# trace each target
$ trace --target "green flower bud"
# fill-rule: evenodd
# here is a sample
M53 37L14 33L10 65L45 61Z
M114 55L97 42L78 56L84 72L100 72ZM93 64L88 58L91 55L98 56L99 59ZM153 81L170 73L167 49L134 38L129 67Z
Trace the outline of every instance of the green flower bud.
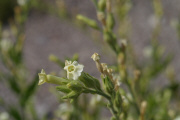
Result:
M130 104L126 97L122 96L123 103L122 104L123 110L127 111L129 109L130 105Z
M64 85L70 82L70 80L64 78L58 77L51 75L47 75L47 82L50 83L56 84L59 85Z
M104 30L103 33L104 33L103 36L104 39L116 53L117 51L118 53L119 49L116 39L116 36L110 31Z
M56 88L57 90L62 92L65 93L70 93L72 91L68 88L67 87L66 85L60 85L62 86L57 86Z
M114 86L112 82L111 81L108 76L104 76L106 77L102 77L104 85L104 88L108 94L112 95L114 91Z
M76 98L81 94L79 92L73 91L71 92L65 96L62 97L62 99L71 99Z
M103 35L105 36L103 36L105 41L110 44L114 44L116 42L116 38L115 37L111 31L104 30L103 32L105 33Z
M73 57L73 61L78 61L79 57L79 55L78 54L74 54Z
M91 27L98 30L99 28L96 22L96 21L93 20L86 17L82 15L77 15L77 19L82 21Z
M81 81L75 80L77 81L72 81L69 83L67 85L68 88L74 91L76 91L80 92L83 88L83 85L79 82Z
M116 94L114 101L115 109L120 112L122 108L122 99L121 95L119 91L117 91Z
M98 4L98 8L100 11L104 11L106 7L106 0L99 0Z
M100 11L97 12L97 17L99 21L101 21L105 26L106 22L105 24L105 18L106 16L104 12Z
M93 88L97 90L101 90L99 80L98 80L95 78L86 73L82 72L81 77L80 75L79 80L83 83L84 83L85 86L91 88Z
M111 120L115 120L117 119L113 116L112 118L111 116Z
M49 56L49 60L54 62L58 61L58 59L55 55L52 54Z
M64 62L63 62L60 60L59 59L57 56L51 54L49 57L49 60L57 64L62 67L66 66L65 65Z
M49 83L60 85L64 85L70 82L70 80L64 78L58 77L51 75L47 75L43 69L42 69L41 73L37 74L39 75L39 81L38 85L40 85L46 82Z
M115 24L115 22L114 17L112 13L108 13L110 14L107 14L106 23L108 29L112 30Z

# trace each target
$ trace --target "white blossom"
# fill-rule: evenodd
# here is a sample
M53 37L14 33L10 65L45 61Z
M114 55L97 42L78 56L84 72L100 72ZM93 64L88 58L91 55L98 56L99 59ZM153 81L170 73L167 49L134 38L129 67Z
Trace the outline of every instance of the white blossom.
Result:
M5 38L1 40L0 43L0 48L4 51L6 52L11 49L13 45L12 46L12 42L8 39Z
M68 71L67 72L67 78L70 79L77 80L79 76L80 76L82 71L83 71L84 66L80 64L79 65L77 61L74 61L74 62L66 60L64 70Z
M38 85L40 85L48 81L47 80L47 79L45 71L44 71L42 68L41 73L37 74L39 75L39 81Z
M180 120L180 116L179 116L174 119L175 120Z
M7 112L4 112L0 113L0 120L9 120L9 114Z
M18 4L22 6L26 4L27 0L17 0Z

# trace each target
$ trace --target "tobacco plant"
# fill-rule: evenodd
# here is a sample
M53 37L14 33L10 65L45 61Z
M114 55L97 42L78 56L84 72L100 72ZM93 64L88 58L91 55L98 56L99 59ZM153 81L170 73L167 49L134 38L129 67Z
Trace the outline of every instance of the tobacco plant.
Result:
M161 29L161 24L160 24L163 14L163 10L161 0L152 0L156 21L154 30L152 34L152 45L147 48L144 53L149 57L150 62L145 65L138 63L128 36L129 29L122 29L128 27L128 12L131 7L131 1L127 0L119 0L115 1L107 0L92 0L95 6L98 21L91 19L82 15L77 15L77 19L94 29L102 34L104 40L114 52L116 54L117 62L113 65L108 65L100 61L100 56L98 53L94 53L91 57L94 61L98 70L101 74L101 80L90 75L84 71L83 72L84 65L80 64L76 61L72 60L66 60L64 64L56 59L55 61L63 66L66 72L67 76L63 77L54 76L50 74L46 74L43 68L40 74L39 72L39 85L45 83L49 83L56 84L57 91L61 91L63 93L62 99L68 99L74 106L77 110L73 113L80 116L74 116L74 118L67 118L75 120L83 119L83 114L78 114L78 99L82 94L92 94L92 97L98 95L105 99L105 106L111 111L112 115L111 120L129 120L138 119L143 120L147 119L152 120L162 120L179 119L178 117L175 119L179 112L179 107L172 107L172 101L178 104L178 98L174 98L174 92L178 93L179 83L175 82L173 75L173 72L169 72L167 67L171 61L173 57L172 55L167 55L164 57L164 52L162 46L159 44L158 39L159 33ZM166 70L166 73L171 82L167 85L160 89L157 89L150 85L150 82L156 82L152 81ZM117 17L120 21L119 28L119 32L113 32L117 29L114 29L115 25L115 17L112 10L114 8L118 13Z

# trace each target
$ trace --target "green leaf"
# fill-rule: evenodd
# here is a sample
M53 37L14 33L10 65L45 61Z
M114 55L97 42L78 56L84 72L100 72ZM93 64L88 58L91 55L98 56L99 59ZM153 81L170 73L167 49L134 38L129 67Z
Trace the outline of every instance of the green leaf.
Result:
M152 66L150 74L150 77L154 77L164 70L165 70L165 69L169 64L172 60L173 59L173 55L169 55L164 59L166 60L160 61L156 64Z
M12 46L14 47L9 50L9 54L10 58L15 65L18 65L22 63L22 51L16 51L15 46Z
M65 65L65 63L56 56L54 55L50 55L49 58L49 60L55 63L59 66L63 68Z
M17 82L16 83L17 79L16 79L12 76L8 76L7 79L7 81L12 91L19 95L21 92L20 88Z
M13 118L15 119L13 120L22 120L22 117L19 111L14 107L10 107L8 113L9 111L10 116Z
M82 15L77 15L77 19L80 20L88 25L93 28L99 30L99 28L96 22L96 21L93 20L89 18Z
M62 92L65 93L70 93L71 91L69 88L68 89L66 85L61 85L56 87L57 90Z
M38 82L38 75L36 75L32 82L29 86L28 85L26 90L25 88L25 92L24 90L22 97L21 95L21 105L24 106L31 96L32 96L36 89Z
M79 92L73 91L71 92L65 96L62 97L62 99L72 99L76 98L81 94Z

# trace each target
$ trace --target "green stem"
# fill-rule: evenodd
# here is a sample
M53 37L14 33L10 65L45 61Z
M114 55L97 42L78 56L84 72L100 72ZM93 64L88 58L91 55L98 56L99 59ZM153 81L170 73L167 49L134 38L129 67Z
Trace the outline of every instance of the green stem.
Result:
M110 105L109 104L109 108L113 115L116 119L117 120L119 120L117 113L114 108L111 97L102 91L96 90L94 90L86 88L86 89L89 93L96 94L100 95L104 97L108 100Z
M92 0L95 5L96 9L98 9L98 5L96 4L98 4L97 1L98 0Z
M136 102L132 101L134 102L131 101L131 102L135 107L136 110L139 115L140 113L140 112L137 99L135 94L130 84L126 78L126 83L129 89L129 90Z
M114 108L113 105L113 104L111 100L109 100L110 105L110 109L113 115L116 119L117 120L119 120L117 113Z

